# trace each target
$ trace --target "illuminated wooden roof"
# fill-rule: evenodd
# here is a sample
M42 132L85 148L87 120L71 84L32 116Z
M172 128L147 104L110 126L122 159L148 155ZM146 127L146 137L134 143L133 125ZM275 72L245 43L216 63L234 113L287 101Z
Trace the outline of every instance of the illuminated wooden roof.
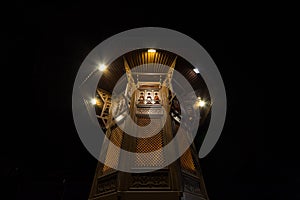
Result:
M190 83L198 95L202 97L209 99L209 95L207 87L205 83L200 74L196 74L193 70L195 67L181 57L173 53L167 51L161 50L157 50L156 53L148 53L146 49L139 49L125 54L114 61L109 65L107 69L103 74L99 82L98 87L107 91L111 92L119 79L125 74L124 59L126 60L130 68L131 69L135 69L132 75L135 80L138 74L140 79L144 75L151 72L152 74L151 80L155 79L159 80L161 77L159 76L167 73L165 66L170 66L176 58L175 69L183 75ZM154 74L153 72L153 68L149 69L146 67L150 63L154 63L155 67ZM135 68L141 65L145 65L145 67L141 68Z

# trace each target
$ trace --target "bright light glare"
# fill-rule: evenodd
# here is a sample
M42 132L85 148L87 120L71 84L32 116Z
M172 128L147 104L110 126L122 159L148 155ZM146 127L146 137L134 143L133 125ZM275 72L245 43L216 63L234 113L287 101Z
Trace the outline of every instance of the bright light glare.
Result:
M202 100L199 101L199 106L202 107L204 107L206 104L206 102Z
M148 49L148 53L155 53L157 51L154 49Z
M199 74L200 73L198 69L196 68L193 69L195 73Z
M102 64L97 68L101 71L103 71L108 67L106 65Z
M92 105L96 105L97 103L97 102L96 98L92 98L94 99L91 99L91 103Z

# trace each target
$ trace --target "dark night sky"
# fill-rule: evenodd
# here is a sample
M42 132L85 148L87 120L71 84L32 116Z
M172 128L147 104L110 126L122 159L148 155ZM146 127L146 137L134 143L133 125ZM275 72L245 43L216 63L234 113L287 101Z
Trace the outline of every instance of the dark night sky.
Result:
M19 97L15 108L19 114L10 116L20 123L12 126L13 134L7 134L7 142L3 149L4 154L1 175L8 188L5 192L13 199L49 199L54 200L62 198L76 200L87 199L97 161L87 151L77 135L72 117L71 102L72 89L76 74L82 62L91 50L105 39L117 33L133 28L147 26L165 27L179 31L191 37L200 43L208 52L216 63L223 78L227 94L228 108L226 122L220 139L211 153L203 159L201 164L207 189L211 200L235 199L294 199L292 194L288 193L288 186L295 185L286 179L278 168L270 168L270 163L276 163L275 157L265 145L264 106L265 99L261 73L263 69L258 72L256 66L257 56L255 50L256 40L252 41L245 35L247 30L238 30L231 34L226 34L230 30L220 28L212 31L213 23L210 27L204 28L209 16L204 18L195 12L187 8L179 6L176 10L167 11L153 8L149 10L134 8L126 8L126 3L117 3L109 5L80 5L54 4L50 3L26 5L22 3L16 5L16 9L23 15L9 23L9 28L14 33L10 35L11 40L7 41L9 54L7 60L22 68L27 74L19 73L20 78L12 95ZM254 96L258 99L253 103ZM20 26L15 25L16 21Z

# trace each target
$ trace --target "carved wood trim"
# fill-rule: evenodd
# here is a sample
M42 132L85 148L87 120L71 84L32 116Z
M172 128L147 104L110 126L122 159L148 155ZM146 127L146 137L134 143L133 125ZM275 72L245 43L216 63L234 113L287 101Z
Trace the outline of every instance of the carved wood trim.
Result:
M170 179L168 171L154 171L156 172L148 173L132 174L131 177L129 190L170 190Z

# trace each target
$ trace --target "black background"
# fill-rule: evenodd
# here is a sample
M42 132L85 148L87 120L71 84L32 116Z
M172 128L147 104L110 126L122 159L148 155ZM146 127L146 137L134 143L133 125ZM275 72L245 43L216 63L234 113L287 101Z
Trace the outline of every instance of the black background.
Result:
M7 32L9 34L5 42L7 55L5 60L10 67L10 75L16 75L13 90L9 90L4 106L16 110L8 116L13 122L5 133L3 149L1 179L6 185L4 195L8 195L10 199L79 199L87 199L91 185L97 162L87 151L79 139L73 122L71 104L72 89L76 74L82 62L91 50L105 39L120 32L133 28L149 26L170 28L182 32L199 42L208 52L218 67L223 79L227 94L228 108L226 122L221 137L212 152L202 160L201 165L210 200L237 199L294 199L294 195L288 190L296 184L284 176L284 171L295 168L282 167L276 161L276 157L266 145L266 131L264 126L265 106L263 76L264 66L259 65L259 42L249 30L237 22L234 29L228 26L226 21L219 23L209 21L214 13L205 16L198 14L206 8L193 9L195 5L160 8L159 2L137 6L130 6L125 2L113 2L109 4L88 4L84 5L55 3L33 4L17 3L14 8L19 15L9 18ZM9 103L13 99L13 106Z

